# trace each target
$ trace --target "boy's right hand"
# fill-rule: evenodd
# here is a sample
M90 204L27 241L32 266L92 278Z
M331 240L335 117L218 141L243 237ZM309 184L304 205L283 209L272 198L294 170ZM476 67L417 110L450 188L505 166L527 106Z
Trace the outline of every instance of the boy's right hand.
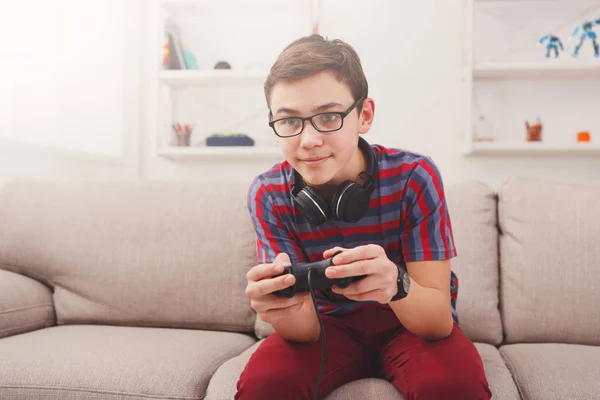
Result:
M279 253L273 263L255 265L246 275L248 283L245 293L250 300L251 308L255 310L263 321L272 324L299 311L304 303L311 300L310 293L306 292L297 294L291 298L287 298L274 295L272 293L278 290L284 289L295 284L295 278L292 274L287 274L273 278L283 272L285 266L292 265L289 256L285 253Z

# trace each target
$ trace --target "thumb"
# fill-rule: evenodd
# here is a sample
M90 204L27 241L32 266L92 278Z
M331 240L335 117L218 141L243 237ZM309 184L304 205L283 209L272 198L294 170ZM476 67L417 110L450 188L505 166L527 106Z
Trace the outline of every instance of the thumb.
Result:
M276 265L287 266L291 265L291 263L289 255L286 253L278 253L273 263L274 264Z
M327 250L323 253L323 256L324 258L328 258L332 256L335 252L340 251L345 251L348 249L338 246L335 247Z

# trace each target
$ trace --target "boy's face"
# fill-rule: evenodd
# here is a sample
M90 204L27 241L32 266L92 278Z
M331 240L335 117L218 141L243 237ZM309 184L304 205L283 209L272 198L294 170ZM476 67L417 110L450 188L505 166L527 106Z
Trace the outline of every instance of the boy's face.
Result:
M342 129L332 132L319 132L309 121L305 121L304 129L300 135L284 138L276 137L286 159L301 176L306 183L315 186L330 184L336 185L347 179L354 180L360 172L366 170L364 158L358 148L358 135L369 131L374 116L374 101L368 98L363 101L361 112L355 107L343 120ZM333 73L325 72L296 81L278 83L272 89L270 101L272 120L293 117L309 117L317 113L330 112L345 112L355 101L349 88L344 82L339 82Z

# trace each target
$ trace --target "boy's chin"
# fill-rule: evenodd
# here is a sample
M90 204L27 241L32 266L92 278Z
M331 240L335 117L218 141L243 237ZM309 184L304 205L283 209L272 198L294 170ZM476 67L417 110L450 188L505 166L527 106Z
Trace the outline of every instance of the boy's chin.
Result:
M312 167L304 165L301 163L295 167L298 172L302 177L303 181L307 184L317 187L330 185L334 179L337 172L338 171L332 170L331 165L326 166Z
M304 175L300 174L303 176L303 180L308 184L315 187L327 186L331 184L334 177L329 175L331 174L324 175L326 174L308 174Z

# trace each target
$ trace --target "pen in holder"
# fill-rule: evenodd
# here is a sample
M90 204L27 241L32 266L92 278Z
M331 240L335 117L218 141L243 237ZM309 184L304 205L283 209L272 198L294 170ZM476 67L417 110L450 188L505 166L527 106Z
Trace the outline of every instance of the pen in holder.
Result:
M543 126L538 116L536 123L530 125L529 122L525 121L526 131L527 133L526 138L527 142L538 142L542 141L542 130Z
M175 136L176 142L175 140L176 146L190 146L190 140L192 131L192 127L190 124L186 124L174 123L172 125L172 129Z

